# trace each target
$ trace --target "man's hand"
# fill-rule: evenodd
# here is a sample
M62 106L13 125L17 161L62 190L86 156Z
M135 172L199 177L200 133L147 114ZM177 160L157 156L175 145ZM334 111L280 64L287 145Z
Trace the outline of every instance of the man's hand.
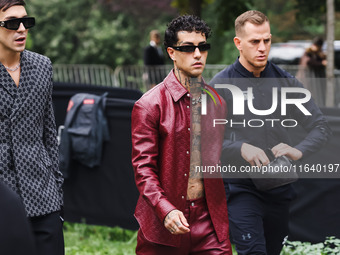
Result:
M286 144L282 143L279 144L272 148L272 151L276 158L284 155L291 159L292 160L298 160L303 156L302 152L297 149L290 146Z
M270 162L267 156L263 150L259 148L249 144L245 143L243 143L241 147L241 156L248 162L253 166L257 165L255 166L261 167L262 165L266 165Z
M184 234L190 232L189 225L185 217L181 211L177 210L172 210L167 214L165 218L164 223L165 228L169 230L171 234L176 234L174 235L180 234Z

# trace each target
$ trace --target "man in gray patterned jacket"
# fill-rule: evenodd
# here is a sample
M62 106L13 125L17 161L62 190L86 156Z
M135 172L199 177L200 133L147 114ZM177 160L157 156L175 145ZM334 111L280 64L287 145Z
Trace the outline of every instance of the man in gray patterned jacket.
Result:
M42 55L25 50L28 29L35 25L35 19L27 16L24 0L0 0L0 179L5 183L21 197L34 232L35 242L39 255L59 255L64 254L64 243L60 213L62 205L62 188L63 178L58 168L58 152L55 122L52 104L52 68L50 60Z

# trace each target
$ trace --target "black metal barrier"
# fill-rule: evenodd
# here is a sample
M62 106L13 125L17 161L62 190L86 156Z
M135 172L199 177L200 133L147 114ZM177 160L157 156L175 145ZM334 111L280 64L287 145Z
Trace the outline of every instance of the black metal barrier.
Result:
M137 229L138 225L133 215L138 196L138 192L134 182L134 176L131 161L131 112L135 101L143 94L137 90L81 85L65 84L55 83L54 88L53 98L57 127L64 124L68 102L71 97L77 93L91 93L100 95L108 91L108 96L105 113L107 117L110 131L110 140L104 144L102 162L101 166L91 169L73 161L70 178L65 180L64 187L64 214L66 221L79 222L84 222L91 224L113 226L118 226L129 229Z

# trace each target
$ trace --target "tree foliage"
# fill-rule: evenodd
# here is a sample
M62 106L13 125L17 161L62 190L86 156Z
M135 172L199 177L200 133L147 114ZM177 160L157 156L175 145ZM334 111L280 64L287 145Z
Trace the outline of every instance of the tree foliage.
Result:
M270 21L272 37L272 42L284 42L288 40L297 39L305 39L300 36L304 34L302 27L297 24L296 15L298 10L295 8L296 0L276 0L275 2L270 0L254 0L253 4L256 9L265 13ZM293 38L297 35L300 38ZM307 37L310 35L304 35Z
M171 5L179 10L180 14L190 14L195 15L199 17L201 17L202 9L203 8L209 4L213 3L215 1L213 0L173 0L171 4Z
M233 39L235 35L234 30L234 22L237 16L251 8L251 4L253 0L237 1L232 1L214 0L211 4L203 6L202 11L202 17L209 25L212 29L213 32L210 41L212 48L209 52L208 63L213 64L224 64L228 65L234 62L239 53L238 52L234 44Z
M30 15L36 16L37 24L35 28L30 31L32 40L32 45L31 49L47 56L55 63L60 63L105 64L113 66L123 64L132 64L137 62L135 57L139 47L138 35L135 31L136 26L133 20L127 15L120 13L111 13L107 11L95 0L79 0L75 1L61 0L32 0L27 7Z
M110 12L117 13L123 13L134 19L136 25L136 29L142 33L140 34L149 33L149 27L158 22L166 17L169 19L177 15L178 13L176 9L171 6L171 0L153 1L155 0L98 0L98 2L103 4Z
M160 1L148 0L79 0L75 1L61 0L30 0L27 5L28 14L36 17L37 25L30 32L28 48L46 55L51 58L54 63L106 64L112 67L124 64L133 64L142 63L143 49L149 41L149 30L158 29L163 35L167 23L180 13L198 13L209 25L213 31L213 35L210 41L212 48L209 53L208 64L231 64L237 56L238 52L233 43L235 18L246 10L255 9L262 11L269 17L273 36L273 42L280 42L295 39L310 39L317 35L325 35L325 1L313 0L255 0L235 1L213 0L164 0ZM336 39L340 39L340 13L337 14ZM340 0L335 0L336 6L340 9Z
M175 7L179 10L180 14L193 14L197 16L203 17L205 20L209 20L209 23L213 23L216 29L216 31L220 32L225 31L233 27L234 22L235 18L243 12L249 9L253 0L237 1L211 0L173 0L171 5Z
M295 3L296 1L294 8L298 10L297 15L298 20L303 22L303 21L307 19L307 20L311 18L318 19L326 14L326 1L314 0L296 0ZM335 11L339 12L340 10L340 0L334 0L335 7Z
M216 21L216 32L220 34L222 30L223 31L226 31L232 29L234 29L234 22L237 17L244 12L250 9L251 9L253 0L235 1L234 1L215 0L213 4L212 5L211 15Z

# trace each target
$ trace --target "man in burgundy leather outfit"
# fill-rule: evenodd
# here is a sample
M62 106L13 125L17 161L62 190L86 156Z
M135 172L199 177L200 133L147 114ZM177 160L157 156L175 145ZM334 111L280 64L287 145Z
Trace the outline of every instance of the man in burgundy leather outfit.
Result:
M194 16L186 15L180 16L169 23L165 35L164 43L169 57L173 60L174 68L162 82L144 94L142 98L136 102L132 114L132 163L134 168L136 184L140 194L135 212L135 216L140 226L138 233L136 254L180 254L232 254L229 238L229 230L227 214L227 208L223 182L221 178L210 178L196 170L195 166L200 165L204 166L215 165L219 162L224 127L208 128L213 118L225 118L225 101L221 102L222 107L207 103L207 114L201 117L201 89L197 88L197 84L205 86L201 76L204 69L207 56L210 45L206 43L211 31L205 22Z

